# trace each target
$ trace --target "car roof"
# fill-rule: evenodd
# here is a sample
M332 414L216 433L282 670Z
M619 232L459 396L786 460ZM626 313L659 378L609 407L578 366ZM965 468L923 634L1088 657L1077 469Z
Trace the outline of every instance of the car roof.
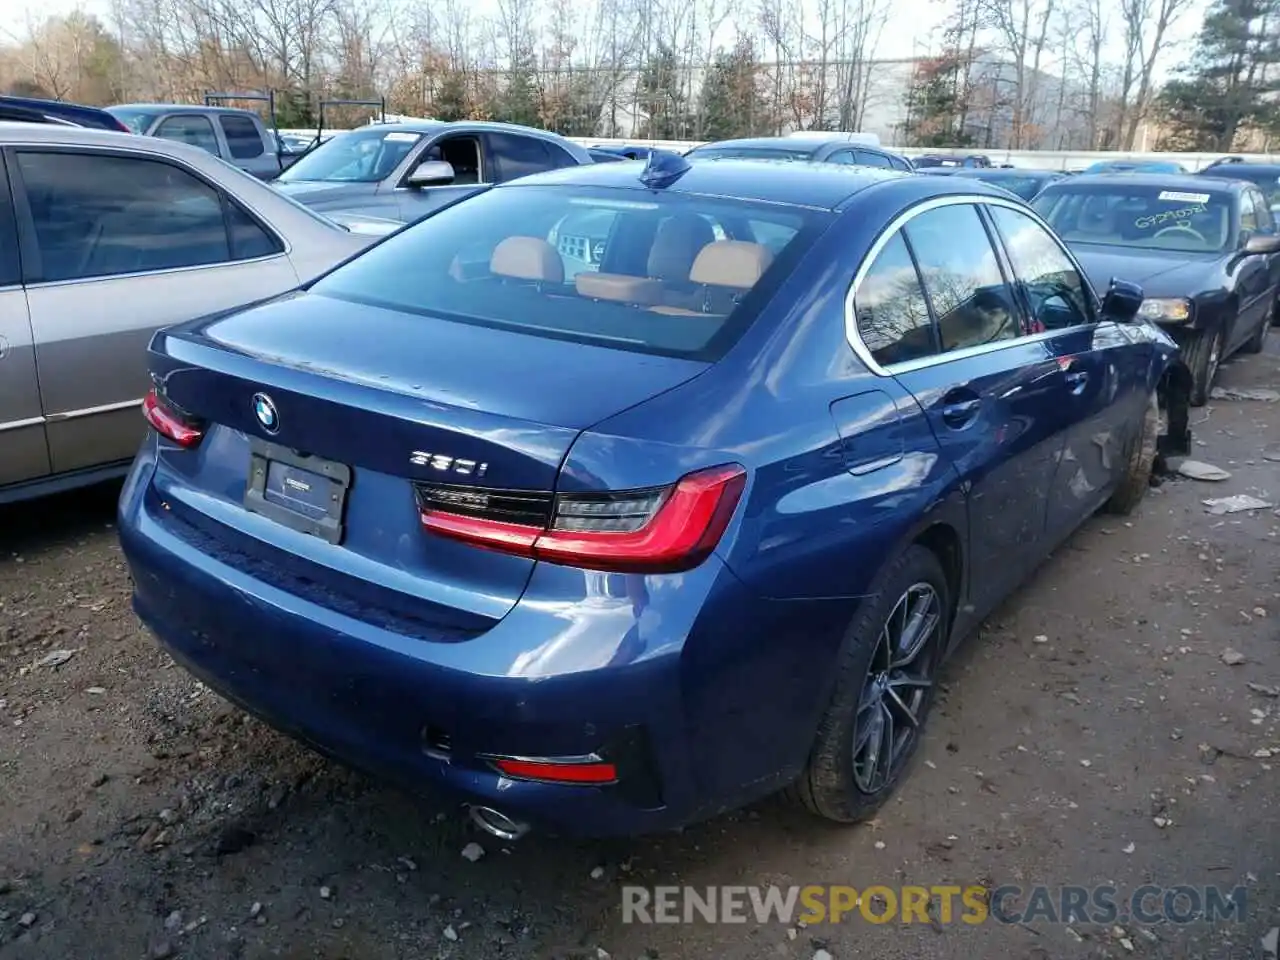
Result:
M1280 163L1244 161L1214 163L1198 172L1202 175L1211 174L1216 177L1221 173L1236 170L1267 174L1272 173L1280 174Z
M1245 186L1229 180L1220 180L1212 187L1207 186L1204 178L1194 174L1150 173L1142 172L1100 172L1073 176L1067 182L1060 181L1063 185L1072 187L1121 183L1128 185L1195 192L1237 192ZM1054 184L1045 189L1052 189L1058 184Z
M171 112L213 114L252 114L256 116L256 112L250 109L199 104L134 103L113 105L104 109L108 112L115 110L143 110L161 112Z
M837 211L854 195L881 182L900 180L911 182L922 179L910 173L872 167L795 161L717 158L700 159L695 154L686 158L690 168L671 184L660 189L665 193L744 200ZM549 172L530 175L502 185L496 189L512 189L539 184L628 189L639 191L650 190L639 179L646 165L643 161L620 162L564 168Z
M757 137L723 140L702 144L689 152L694 153L703 148L737 147L748 148L781 148L799 152L814 152L828 146L851 147L884 154L893 153L881 145L873 144L824 133L802 133L784 137Z
M213 156L206 151L191 145L161 138L145 137L122 131L117 132L95 128L54 124L37 124L22 122L0 121L0 144L16 143L142 150L148 152L189 159L193 156Z

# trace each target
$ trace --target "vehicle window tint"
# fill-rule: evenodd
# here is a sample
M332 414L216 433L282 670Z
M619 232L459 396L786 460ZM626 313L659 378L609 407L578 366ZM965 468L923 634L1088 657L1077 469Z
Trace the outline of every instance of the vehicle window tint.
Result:
M212 125L207 117L194 115L170 117L161 122L154 133L157 137L185 143L198 147L216 156L219 152L218 142Z
M551 169L554 165L547 147L541 140L531 137L507 134L490 134L490 145L497 163L500 177L504 181Z
M1259 228L1262 232L1271 233L1275 231L1276 227L1275 218L1267 201L1261 192L1256 192L1252 195Z
M272 255L283 251L283 246L280 240L269 232L245 211L232 201L227 201L228 224L231 241L232 259L239 260L250 259Z
M924 292L915 265L899 231L884 246L859 284L854 295L855 315L859 336L876 361L882 366L916 360L937 353L936 339Z
M1057 242L1042 226L1026 214L1005 207L989 206L988 210L1000 235L1031 312L1032 333L1092 323L1093 318L1090 294L1083 278Z
M938 325L943 351L952 351L1015 338L1021 334L1018 311L976 207L969 204L954 204L933 209L912 218L903 229L914 253Z
M857 150L855 153L855 162L861 165L892 169L893 165L888 158L884 155L864 150Z
M1246 194L1241 198L1240 205L1240 230L1252 234L1256 233L1258 229L1258 221L1256 211L1250 196Z
M825 162L832 163L851 165L855 163L854 150L840 150L828 156Z
M559 168L570 167L579 165L578 162L569 152L558 146L553 144L545 144L551 159L551 163L554 168Z
M222 115L219 119L224 135L228 143L231 157L235 159L251 159L262 155L265 151L263 140L254 122L246 117L234 115Z
M621 196L617 189L530 184L522 188L489 191L439 211L367 250L311 287L313 293L412 314L621 349L697 359L716 360L753 320L769 295L830 220L830 214L805 208L657 191ZM737 225L753 221L777 224L795 231L790 243L777 253L744 237L717 241L714 224Z
M48 282L213 264L232 260L221 198L216 190L174 165L161 161L95 154L22 151L17 155L17 167L27 193L41 260L41 278Z

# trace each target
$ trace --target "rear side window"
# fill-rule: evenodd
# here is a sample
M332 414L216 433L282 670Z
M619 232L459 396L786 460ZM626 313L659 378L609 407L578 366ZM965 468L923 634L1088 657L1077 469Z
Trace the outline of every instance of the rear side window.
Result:
M953 204L930 210L912 218L903 229L914 253L933 312L937 318L942 350L950 352L1016 338L1022 333L1016 301L1004 277L986 229L975 206L968 204Z
M54 153L19 151L16 165L27 194L40 260L39 279L46 281L72 280L215 264L257 255L239 250L263 250L263 241L251 234L263 229L237 209L238 216L248 221L249 231L233 226L234 252L224 209L235 209L216 189L172 164L156 160L86 153ZM268 235L267 240L278 250L278 241Z
M856 289L854 299L856 320L859 336L878 364L885 367L928 357L937 352L937 343L923 287L908 248L899 230L884 246Z
M491 190L440 210L318 281L312 289L318 294L450 320L637 351L703 360L717 359L744 331L776 285L830 219L830 214L801 208L684 195L573 186L528 185Z
M231 157L235 159L250 159L261 156L265 151L263 140L255 123L250 118L234 115L220 115L219 121L228 144Z
M491 134L489 138L490 147L498 166L499 179L505 181L548 170L558 165L553 163L549 148L540 140L532 137L504 134Z
M155 137L186 143L200 148L216 156L219 155L219 145L212 124L207 117L199 115L171 116L159 124L154 133Z

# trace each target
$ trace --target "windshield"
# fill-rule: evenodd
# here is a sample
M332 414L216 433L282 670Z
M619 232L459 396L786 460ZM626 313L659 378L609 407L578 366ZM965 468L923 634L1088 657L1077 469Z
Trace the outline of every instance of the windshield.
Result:
M723 147L715 147L699 148L689 152L689 156L704 159L724 158L729 159L765 159L807 161L812 159L812 151L774 147L758 147L736 146Z
M342 133L331 138L300 159L281 174L278 180L284 182L377 182L389 176L425 134L419 132L369 129Z
M112 107L105 110L126 126L131 132L139 135L144 134L154 120L161 115L160 111L151 111L147 110Z
M491 190L444 208L319 280L311 289L318 294L399 311L642 352L704 360L715 360L741 335L776 284L829 221L829 214L788 206L684 195L574 186L529 185Z
M1233 239L1232 196L1226 193L1130 185L1118 181L1114 184L1050 186L1032 204L1064 240L1158 250L1215 253L1225 250Z

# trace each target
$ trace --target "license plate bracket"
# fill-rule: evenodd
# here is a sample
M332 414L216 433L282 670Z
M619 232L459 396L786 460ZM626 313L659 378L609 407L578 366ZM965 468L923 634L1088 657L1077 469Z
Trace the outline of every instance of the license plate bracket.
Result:
M300 453L278 444L254 438L250 442L250 465L244 503L245 510L262 515L291 529L317 537L334 545L343 539L345 507L352 477L351 467L312 455Z

